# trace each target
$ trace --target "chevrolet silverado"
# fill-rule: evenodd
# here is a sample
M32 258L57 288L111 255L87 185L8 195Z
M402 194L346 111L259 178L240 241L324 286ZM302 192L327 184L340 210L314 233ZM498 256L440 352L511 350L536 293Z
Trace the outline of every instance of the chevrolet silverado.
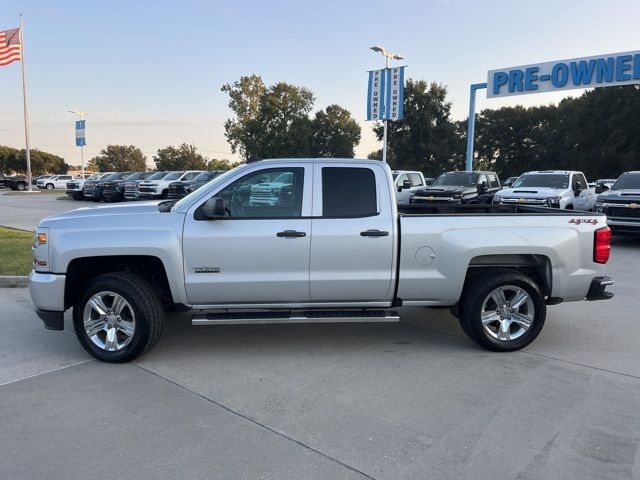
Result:
M606 287L614 282L604 274L610 251L610 234L605 215L519 205L439 205L398 207L395 198L396 187L389 167L378 161L343 159L256 160L226 172L179 201L73 210L42 220L34 230L33 270L29 278L30 295L47 329L63 330L63 312L72 308L73 327L82 346L94 357L109 362L127 362L153 348L162 333L165 309L193 312L193 325L300 322L366 322L399 321L398 307L409 305L450 307L471 339L489 350L510 351L523 348L536 338L544 325L547 306L564 301L597 300L612 298ZM273 178L280 178L277 200L256 204L254 186Z

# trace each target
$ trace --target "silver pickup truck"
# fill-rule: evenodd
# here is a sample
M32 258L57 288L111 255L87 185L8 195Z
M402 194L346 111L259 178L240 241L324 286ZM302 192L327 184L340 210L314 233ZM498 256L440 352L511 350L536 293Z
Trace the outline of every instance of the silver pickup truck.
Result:
M356 160L295 159L254 161L227 172L177 202L78 209L42 220L36 228L29 288L37 312L47 328L62 331L64 311L73 308L73 323L79 341L90 354L103 361L126 362L151 349L162 334L165 310L192 311L194 325L300 322L366 322L399 321L398 306L411 305L450 307L471 339L489 350L510 351L525 347L537 337L543 327L547 306L566 301L610 299L606 287L614 282L604 274L610 251L610 234L605 215L517 205L462 205L397 207L392 171L379 161ZM253 203L254 186L284 178L288 180L274 192L277 202Z

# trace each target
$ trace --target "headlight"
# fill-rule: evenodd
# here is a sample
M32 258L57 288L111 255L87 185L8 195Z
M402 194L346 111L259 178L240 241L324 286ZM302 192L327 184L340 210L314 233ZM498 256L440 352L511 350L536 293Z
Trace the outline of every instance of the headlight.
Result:
M493 203L496 204L502 203L501 202L502 198L500 196L496 195L494 195L493 199Z
M463 197L462 193L457 193L453 195L453 198L456 199L462 199Z
M561 197L549 197L547 200L547 202L548 206L553 207L559 207L561 199Z
M49 259L49 247L48 228L35 227L34 232L34 243L32 247L33 268L37 271L48 271Z

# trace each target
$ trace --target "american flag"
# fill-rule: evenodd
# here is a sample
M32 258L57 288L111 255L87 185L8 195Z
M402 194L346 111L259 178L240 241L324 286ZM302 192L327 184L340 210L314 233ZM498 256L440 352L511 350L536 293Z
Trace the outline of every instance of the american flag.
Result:
M21 60L20 28L13 29L4 31L0 31L0 66L5 66L15 61Z

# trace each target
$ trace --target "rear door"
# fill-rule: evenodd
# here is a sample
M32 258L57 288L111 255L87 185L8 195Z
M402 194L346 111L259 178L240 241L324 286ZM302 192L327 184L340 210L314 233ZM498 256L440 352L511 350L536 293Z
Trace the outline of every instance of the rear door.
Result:
M310 262L310 290L312 302L342 302L381 301L390 300L393 294L392 283L395 255L395 206L392 202L394 192L389 190L389 184L384 167L372 165L316 163L314 169L313 212Z

